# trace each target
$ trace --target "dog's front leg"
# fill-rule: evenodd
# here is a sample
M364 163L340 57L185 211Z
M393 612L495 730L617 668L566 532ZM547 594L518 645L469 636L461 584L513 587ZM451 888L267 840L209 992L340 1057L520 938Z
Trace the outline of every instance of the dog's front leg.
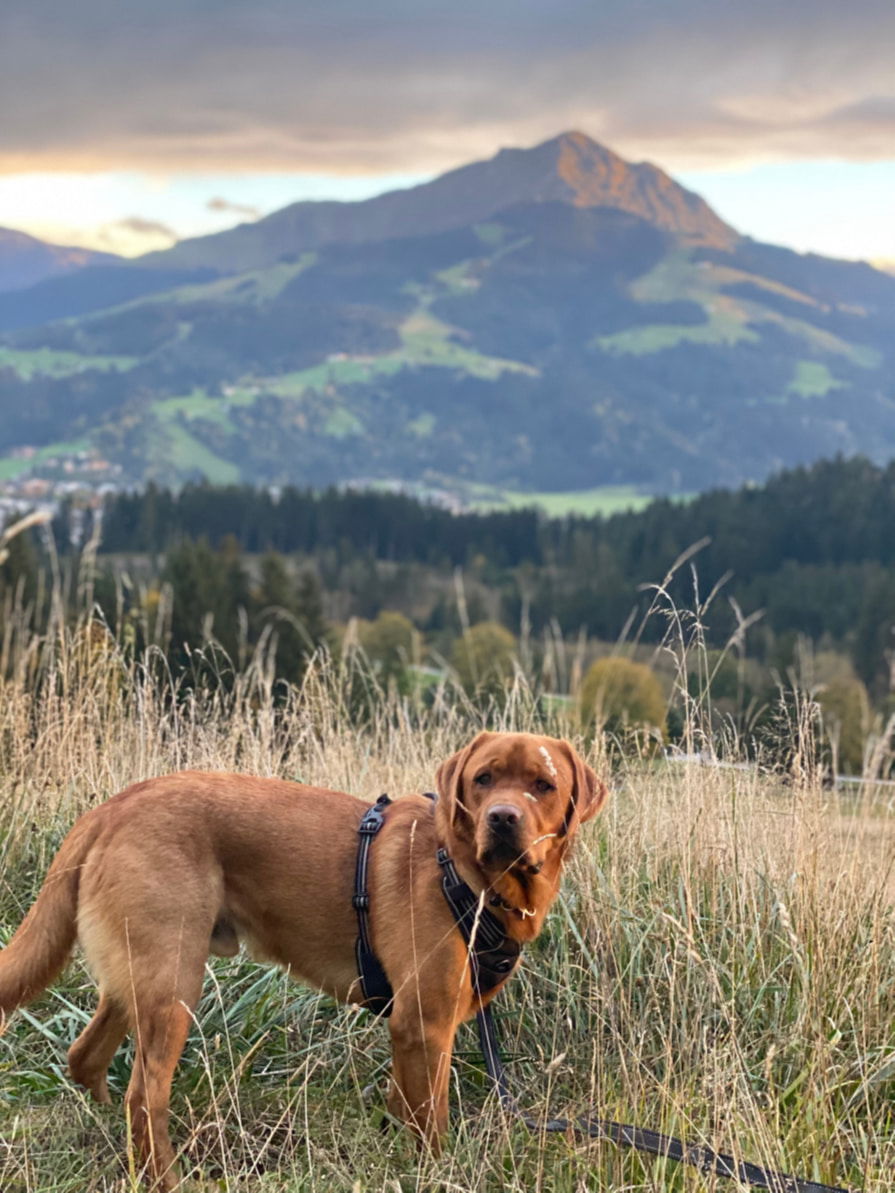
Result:
M447 1128L449 1077L456 1023L452 1017L427 1016L415 998L402 1005L398 999L389 1023L393 1050L392 1078L387 1105L391 1114L413 1128L424 1142L437 1154Z

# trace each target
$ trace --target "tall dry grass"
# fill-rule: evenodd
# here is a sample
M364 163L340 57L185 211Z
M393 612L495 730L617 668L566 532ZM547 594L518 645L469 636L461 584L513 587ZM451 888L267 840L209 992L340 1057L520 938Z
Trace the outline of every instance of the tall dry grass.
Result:
M499 1005L511 1072L524 1104L537 1113L595 1113L703 1141L773 1167L872 1191L892 1190L895 1170L895 959L892 814L877 788L844 799L821 788L805 717L792 726L797 764L786 782L754 768L726 769L615 755L612 800L601 819L582 833L558 907ZM277 690L263 653L228 684L193 689L174 683L157 654L138 659L89 621L67 630L60 616L41 640L8 619L0 697L0 936L6 940L33 898L53 853L76 815L134 780L189 766L276 775L351 791L364 798L429 789L436 765L475 729L477 713L456 694L444 690L430 708L381 693L362 723L353 722L349 697L358 679L324 658L313 665L300 689ZM461 1032L452 1083L456 1116L444 1158L420 1158L404 1134L377 1131L382 1099L362 1092L385 1081L388 1033L375 1021L290 983L283 974L238 958L210 963L206 991L175 1084L173 1133L184 1145L184 1166L203 1187L268 1191L437 1189L446 1191L710 1190L731 1184L603 1145L529 1135L501 1115L486 1087L471 1030ZM64 1051L93 1010L93 985L78 961L40 1002L16 1015L0 1044L0 1189L8 1192L125 1190L135 1179L120 1159L124 1134L121 1108L96 1108L65 1079ZM492 723L507 729L544 728L537 704L520 680ZM129 1068L123 1051L113 1064L112 1086L121 1094ZM595 765L608 772L601 741L584 743ZM694 721L690 738L705 745L705 733Z

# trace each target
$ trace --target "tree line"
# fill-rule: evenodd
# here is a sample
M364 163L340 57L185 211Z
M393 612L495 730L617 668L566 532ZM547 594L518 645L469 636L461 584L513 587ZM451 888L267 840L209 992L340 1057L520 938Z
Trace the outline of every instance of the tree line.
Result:
M782 473L762 486L705 494L687 503L658 500L642 511L605 518L548 518L532 510L456 514L402 494L188 486L177 493L159 488L109 495L94 526L89 512L63 505L52 528L13 537L0 568L0 631L23 615L40 634L59 605L81 612L88 572L90 600L119 640L159 651L174 674L207 681L209 667L233 672L259 648L269 649L273 675L295 683L321 645L343 661L358 647L381 684L419 695L434 675L452 674L467 692L493 698L522 666L540 691L561 698L588 691L585 674L603 657L620 653L658 672L666 698L680 680L655 649L669 630L704 653L685 678L692 699L701 699L710 670L713 710L749 733L767 716L783 680L796 673L836 717L841 751L857 770L868 726L893 712L892 674L895 663L895 466L840 459ZM623 723L633 705L627 694L613 715ZM665 730L675 736L679 711L671 703ZM617 690L629 692L633 677L621 675ZM656 704L640 693L640 706Z
M287 488L282 491L192 484L177 492L155 488L108 496L102 512L101 552L162 558L178 542L205 540L214 550L231 539L248 555L276 552L325 562L329 585L348 584L363 560L366 571L360 612L371 617L389 603L388 567L423 567L445 575L460 567L498 595L497 620L515 629L525 618L536 632L557 623L564 634L586 633L613 641L632 617L635 625L656 597L646 586L660 584L686 552L699 548L667 581L667 599L685 607L722 585L705 622L709 643L719 648L736 632L739 614L763 613L750 638L751 649L762 659L782 666L800 635L847 652L862 679L879 698L889 691L895 613L895 462L881 467L864 458L838 459L782 472L763 485L708 492L688 502L658 499L642 511L603 517L548 518L532 510L458 514L399 493ZM655 641L665 632L661 619L652 618L641 630L644 641ZM56 541L67 542L70 511L62 509ZM444 609L429 611L426 621L446 620Z

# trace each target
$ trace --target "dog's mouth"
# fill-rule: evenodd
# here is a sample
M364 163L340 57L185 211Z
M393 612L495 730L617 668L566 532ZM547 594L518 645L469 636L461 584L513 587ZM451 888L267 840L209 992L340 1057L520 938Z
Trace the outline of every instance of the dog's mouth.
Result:
M540 871L544 860L533 855L532 851L515 837L505 836L498 834L490 834L486 844L479 852L478 857L479 863L485 868L491 870L498 869L504 872L516 872L526 875L537 875Z
M503 872L516 874L519 878L534 877L540 873L549 855L552 840L558 835L552 832L546 833L531 840L521 841L517 835L497 834L490 831L483 846L478 850L477 859L480 865L487 870L498 869Z
M484 849L480 853L481 860L490 863L502 863L509 866L515 861L524 859L525 850L514 837L491 834Z

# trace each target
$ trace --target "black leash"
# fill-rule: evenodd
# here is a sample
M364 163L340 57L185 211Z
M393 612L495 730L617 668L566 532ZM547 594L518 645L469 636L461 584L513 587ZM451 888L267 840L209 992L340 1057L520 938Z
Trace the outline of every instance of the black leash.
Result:
M495 1087L502 1108L533 1132L565 1133L569 1132L595 1139L604 1139L619 1145L695 1167L704 1173L711 1173L776 1193L851 1193L847 1189L816 1182L773 1171L699 1144L686 1144L677 1138L644 1128L583 1116L574 1120L558 1119L539 1120L521 1111L510 1089L501 1058L495 1023L489 1007L485 1007L476 1014L480 1045L487 1072Z

